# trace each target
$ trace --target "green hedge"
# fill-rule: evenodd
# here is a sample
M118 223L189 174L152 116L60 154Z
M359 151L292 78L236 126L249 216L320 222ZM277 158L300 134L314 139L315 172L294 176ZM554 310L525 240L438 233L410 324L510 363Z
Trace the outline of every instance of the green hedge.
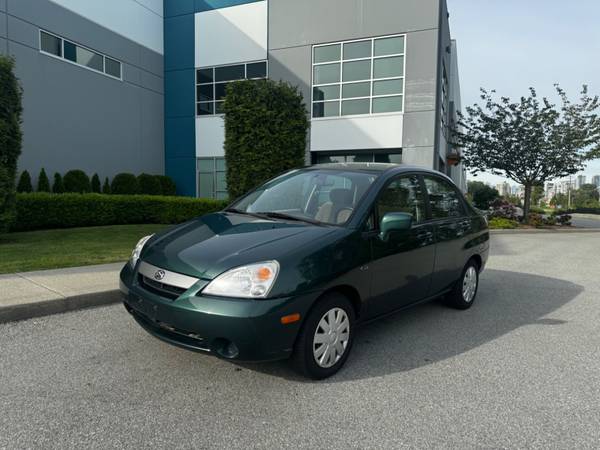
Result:
M31 193L17 195L17 219L12 228L13 231L24 231L29 230L109 225L152 223L177 224L205 214L223 209L227 203L223 201L178 197L135 195L69 194Z
M566 214L580 213L583 214L599 214L600 216L600 207L579 207L578 208L566 209L556 210L552 213L555 215Z

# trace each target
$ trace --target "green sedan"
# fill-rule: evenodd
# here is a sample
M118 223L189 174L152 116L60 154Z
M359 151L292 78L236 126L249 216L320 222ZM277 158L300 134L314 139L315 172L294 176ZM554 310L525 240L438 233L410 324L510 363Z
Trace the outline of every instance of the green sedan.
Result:
M290 358L296 369L308 377L320 379L333 375L342 367L349 356L359 323L387 315L422 302L441 297L450 306L460 309L471 308L476 296L480 274L489 254L489 234L486 219L470 206L449 178L437 172L411 166L371 164L326 164L290 171L270 181L236 201L223 211L200 217L160 233L141 239L120 274L120 287L126 309L145 330L166 342L191 350L209 353L225 359L244 361L263 361Z

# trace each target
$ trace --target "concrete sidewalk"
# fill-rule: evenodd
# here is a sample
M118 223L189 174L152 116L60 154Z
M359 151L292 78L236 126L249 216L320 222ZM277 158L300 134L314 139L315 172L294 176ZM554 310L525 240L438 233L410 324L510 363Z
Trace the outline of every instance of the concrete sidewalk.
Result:
M118 289L118 275L125 262L110 264L29 272L0 275L0 323L25 319L63 312L86 307L102 305L116 302L120 300L120 295Z

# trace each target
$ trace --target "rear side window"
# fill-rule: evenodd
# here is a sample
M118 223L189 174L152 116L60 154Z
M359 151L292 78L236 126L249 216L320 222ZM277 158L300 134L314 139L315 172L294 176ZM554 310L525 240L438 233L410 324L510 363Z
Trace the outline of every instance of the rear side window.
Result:
M447 181L440 178L424 176L424 180L429 198L429 202L433 219L460 217L465 215L464 206L461 200L460 195L454 186Z
M377 202L377 207L378 215L380 220L386 213L395 212L403 212L413 215L413 223L420 223L426 219L424 196L417 176L404 176L393 181L383 190L381 195Z

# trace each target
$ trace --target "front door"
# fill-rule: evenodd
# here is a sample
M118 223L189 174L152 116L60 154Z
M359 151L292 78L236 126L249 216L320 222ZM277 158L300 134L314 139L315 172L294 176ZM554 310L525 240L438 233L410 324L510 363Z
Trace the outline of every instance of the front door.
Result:
M383 189L374 206L372 223L373 221L375 232L370 234L372 254L371 270L372 276L371 301L369 308L369 317L383 314L428 297L430 282L434 263L435 251L433 227L427 220L425 197L420 179L417 175L403 175L393 180ZM402 212L411 214L413 218L413 225L411 229L392 233L384 241L379 234L377 225L385 214L392 212Z

